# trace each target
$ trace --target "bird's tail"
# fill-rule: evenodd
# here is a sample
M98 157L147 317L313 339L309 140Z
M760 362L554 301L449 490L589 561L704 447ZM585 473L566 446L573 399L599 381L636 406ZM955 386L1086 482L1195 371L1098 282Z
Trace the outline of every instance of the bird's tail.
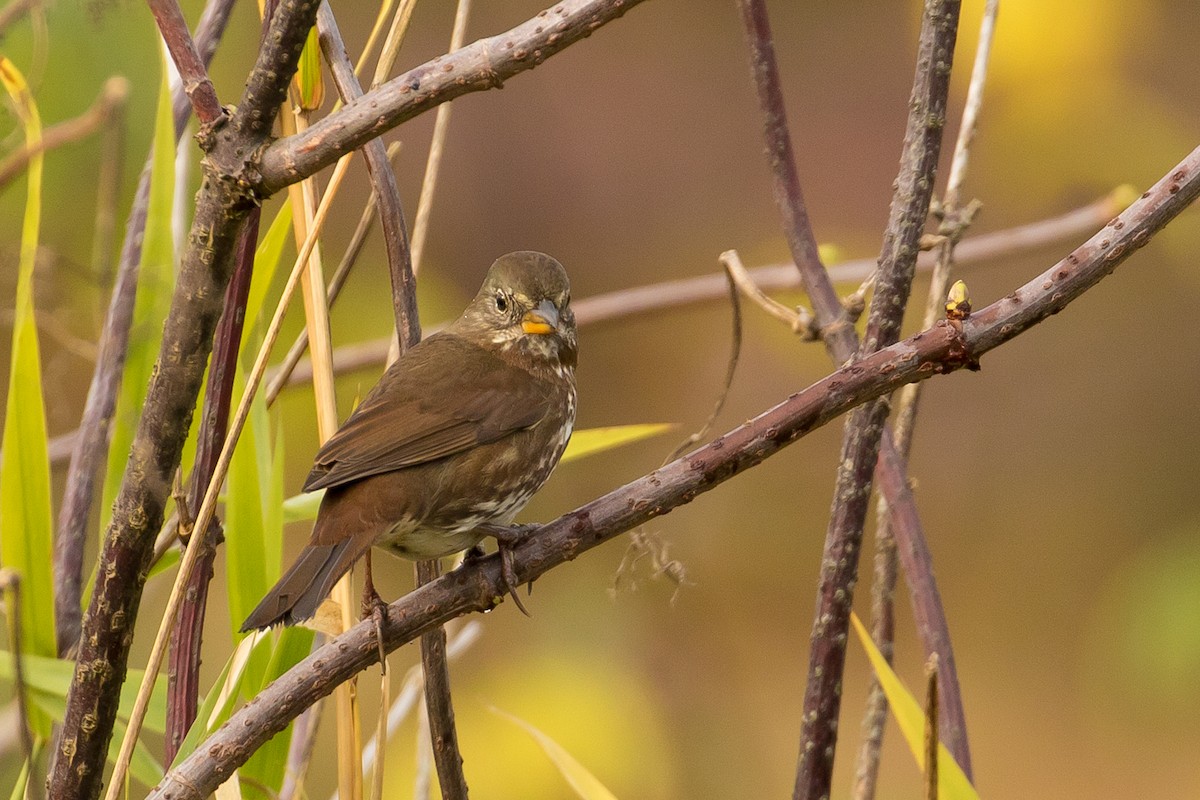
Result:
M364 541L361 537L350 537L331 545L307 545L292 566L241 625L241 632L267 628L280 624L289 625L313 617L321 603L328 595L337 581L346 573L365 549L360 543ZM370 546L370 539L365 539L366 548Z

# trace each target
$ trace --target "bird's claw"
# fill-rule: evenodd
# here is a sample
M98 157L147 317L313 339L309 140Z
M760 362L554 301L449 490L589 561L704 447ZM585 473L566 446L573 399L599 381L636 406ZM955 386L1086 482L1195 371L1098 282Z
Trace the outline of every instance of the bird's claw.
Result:
M370 576L369 566L361 602L361 619L371 618L374 624L375 638L382 672L386 673L387 667L386 652L383 639L383 629L386 622L388 606L375 589Z
M528 524L526 525L500 526L484 526L485 533L497 541L497 547L501 562L501 573L503 589L512 599L517 608L527 617L532 616L520 599L516 590L520 583L516 572L512 549L540 525ZM476 547L467 553L469 559Z

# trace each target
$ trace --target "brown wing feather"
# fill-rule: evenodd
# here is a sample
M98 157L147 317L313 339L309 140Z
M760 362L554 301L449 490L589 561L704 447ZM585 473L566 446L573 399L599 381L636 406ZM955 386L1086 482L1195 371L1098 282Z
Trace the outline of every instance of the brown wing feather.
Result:
M305 492L340 485L365 477L433 461L500 438L538 423L549 411L549 402L538 381L531 381L529 374L453 334L435 334L403 355L381 379L337 433L320 450L304 486ZM447 370L446 364L461 364L459 371Z

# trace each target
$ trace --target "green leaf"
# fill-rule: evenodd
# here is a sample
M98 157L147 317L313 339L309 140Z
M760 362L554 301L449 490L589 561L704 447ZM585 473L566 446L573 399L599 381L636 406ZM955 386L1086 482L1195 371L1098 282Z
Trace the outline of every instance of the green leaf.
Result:
M924 758L925 714L921 706L896 675L876 646L856 614L852 612L851 620L888 700L889 706L920 769L924 770ZM939 743L938 756L938 797L942 800L979 800L978 794L945 746Z
M30 158L27 170L27 195L20 247L11 350L10 372L0 462L0 562L20 575L21 631L25 651L49 656L56 654L52 572L53 530L47 434L33 292L33 282L40 226L43 158L39 152ZM11 97L24 127L26 146L37 149L42 139L39 113L23 76L7 58L0 57L0 80ZM33 732L41 738L50 737L49 721L39 715L30 715Z
M601 452L658 435L670 430L675 426L669 423L647 423L595 428L575 431L561 459L563 463L586 457Z
M324 489L316 491L297 495L286 499L283 504L283 518L286 523L315 519L321 502L324 496Z
M272 645L272 638L266 634L248 636L240 641L225 664L219 676L199 707L196 718L179 748L172 766L178 764L195 750L204 737L221 726L230 716L241 694L241 687L247 673L247 667L255 653L268 650Z
M525 730L540 746L574 791L583 800L616 800L615 796L590 772L554 740L530 724L519 718L494 707L489 707L493 712Z
M240 352L247 353L251 342L259 336L256 327L285 247L291 239L290 234L292 218L292 208L290 203L285 202L280 208L271 224L256 249L254 268L247 297L247 302Z
M60 719L67 694L73 678L75 665L73 661L25 653L22 659L26 684L30 690L42 693L45 697L56 699L60 706L53 713L56 719ZM158 733L165 732L166 682L160 677L152 692L144 724L145 729ZM118 716L128 718L145 673L138 669L129 669L126 680L122 688ZM13 659L6 654L0 660L0 681L10 683L14 680Z
M561 460L565 463L658 435L672 429L676 425L669 423L647 423L586 429L575 432ZM286 499L282 504L284 521L288 523L315 519L325 490L318 491L300 494Z
M24 800L26 796L25 792L29 777L31 764L31 759L25 758L22 762L22 767L10 796L10 800ZM36 761L39 756L41 746L40 742L35 744L32 760Z
M225 531L228 572L226 584L232 634L235 640L241 636L238 627L270 587L278 571L278 564L267 564L265 539L268 535L274 539L282 539L282 528L267 532L266 499L262 492L271 488L273 460L270 451L269 419L262 393L257 393L252 402L250 417L237 444L230 464L225 502ZM233 397L240 397L245 391L245 376L239 365L234 378Z
M296 78L301 111L310 111L318 109L322 104L324 97L324 85L321 69L321 61L316 27L310 29L298 66Z
M272 796L258 790L258 786L266 787L277 794L282 785L285 773L292 732L292 724L263 745L239 770L240 776L254 779L242 788L245 798L261 797L267 800ZM301 627L288 627L280 630L267 667L259 679L256 690L260 691L310 654L314 637L314 631Z
M130 766L130 774L147 787L153 787L160 781L164 773L162 767L150 753L144 743L139 740L136 744ZM53 695L38 691L34 691L29 694L32 703L56 721L62 721L65 708L65 700L57 695ZM120 719L114 723L113 736L109 744L107 758L108 762L114 762L118 757L127 726Z
M176 148L171 96L164 63L156 116L149 198L137 288L121 390L114 415L108 461L101 506L102 531L111 521L111 508L122 480L152 371L161 341L162 324L169 310L174 281L174 248L172 226Z

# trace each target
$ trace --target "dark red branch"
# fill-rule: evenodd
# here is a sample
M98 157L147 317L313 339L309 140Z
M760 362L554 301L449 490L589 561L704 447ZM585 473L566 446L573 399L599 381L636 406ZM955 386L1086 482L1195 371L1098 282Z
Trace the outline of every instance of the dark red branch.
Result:
M191 519L196 519L207 488L212 479L228 429L228 420L258 236L261 208L251 210L242 233L233 277L226 290L225 307L218 325L205 394L203 415L200 424L196 459L190 478L187 500ZM167 714L163 762L171 763L196 717L199 689L202 641L208 593L217 548L222 540L219 522L214 517L207 534L202 540L204 546L185 590L177 625L172 637L168 674Z
M794 800L817 800L830 797L849 624L873 476L889 409L886 399L876 399L855 410L846 423L831 514L822 561L804 701L797 773ZM860 357L896 342L913 280L919 243L929 211L945 123L950 74L957 31L959 5L957 0L927 0L922 19L917 61L902 156ZM964 722L953 725L958 738L946 737L946 744L969 779L971 772ZM919 522L911 495L898 497L897 519L907 512L909 527ZM892 447L887 464L904 485L905 466Z
M147 0L167 48L180 75L182 86L201 124L207 126L212 124L222 116L222 110L213 85L207 74L206 63L193 40L181 10L176 0Z

